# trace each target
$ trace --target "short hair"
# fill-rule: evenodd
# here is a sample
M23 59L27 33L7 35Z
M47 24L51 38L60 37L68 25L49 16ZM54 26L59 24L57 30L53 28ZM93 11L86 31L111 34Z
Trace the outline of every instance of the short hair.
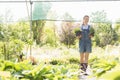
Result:
M90 18L88 17L90 16L86 15L82 18L85 19L83 18L87 17Z

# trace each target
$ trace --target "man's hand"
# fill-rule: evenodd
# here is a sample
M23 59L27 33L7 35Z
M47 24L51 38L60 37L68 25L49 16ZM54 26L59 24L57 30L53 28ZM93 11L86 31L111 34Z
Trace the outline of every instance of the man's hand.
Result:
M80 35L76 37L78 38L79 39L83 36Z
M80 30L75 32L76 36L80 36L82 32Z
M94 35L89 35L89 39L90 38L94 37Z

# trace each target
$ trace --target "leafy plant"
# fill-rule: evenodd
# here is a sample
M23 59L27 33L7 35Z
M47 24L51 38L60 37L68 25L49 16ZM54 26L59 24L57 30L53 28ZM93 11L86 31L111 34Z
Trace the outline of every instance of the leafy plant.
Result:
M92 70L93 68L93 71L97 77L100 77L102 75L116 66L116 62L114 61L109 60L111 61L108 60L98 59L96 61L95 60L91 66Z
M66 64L53 65L47 64L41 64L34 66L31 65L28 61L24 61L19 63L15 63L8 61L2 61L1 59L1 61L3 65L0 65L0 69L2 66L4 71L9 71L11 73L11 77L8 79L12 79L14 80L14 79L18 80L18 79L22 80L26 79L24 80L46 80L44 79L48 80L46 79L51 80L55 80L53 79L60 80L65 79L69 80L73 79L77 79L77 75L75 74L78 74L73 72L77 71L77 67L73 65L69 66L71 65L67 66Z
M105 80L119 80L120 78L120 73L119 75L120 69L120 65L117 65L115 68L110 71L107 72L100 77L100 79Z

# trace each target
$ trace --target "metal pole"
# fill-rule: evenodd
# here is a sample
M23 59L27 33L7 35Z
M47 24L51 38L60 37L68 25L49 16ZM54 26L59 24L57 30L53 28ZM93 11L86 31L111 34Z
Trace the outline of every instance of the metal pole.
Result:
M30 0L30 39L32 39L32 4L34 3ZM30 57L32 54L32 46L30 44Z

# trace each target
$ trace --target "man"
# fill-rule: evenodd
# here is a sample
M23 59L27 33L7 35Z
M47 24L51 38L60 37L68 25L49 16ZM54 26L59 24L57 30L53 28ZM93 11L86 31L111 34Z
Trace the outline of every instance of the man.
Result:
M89 16L87 15L86 14L83 18L83 22L81 26L80 25L81 34L78 36L77 36L79 40L79 45L80 59L80 67L82 71L84 74L84 75L88 75L86 72L88 64L89 54L90 52L91 54L92 48L91 39L94 35L94 31L92 27L89 25L88 24L89 20Z

